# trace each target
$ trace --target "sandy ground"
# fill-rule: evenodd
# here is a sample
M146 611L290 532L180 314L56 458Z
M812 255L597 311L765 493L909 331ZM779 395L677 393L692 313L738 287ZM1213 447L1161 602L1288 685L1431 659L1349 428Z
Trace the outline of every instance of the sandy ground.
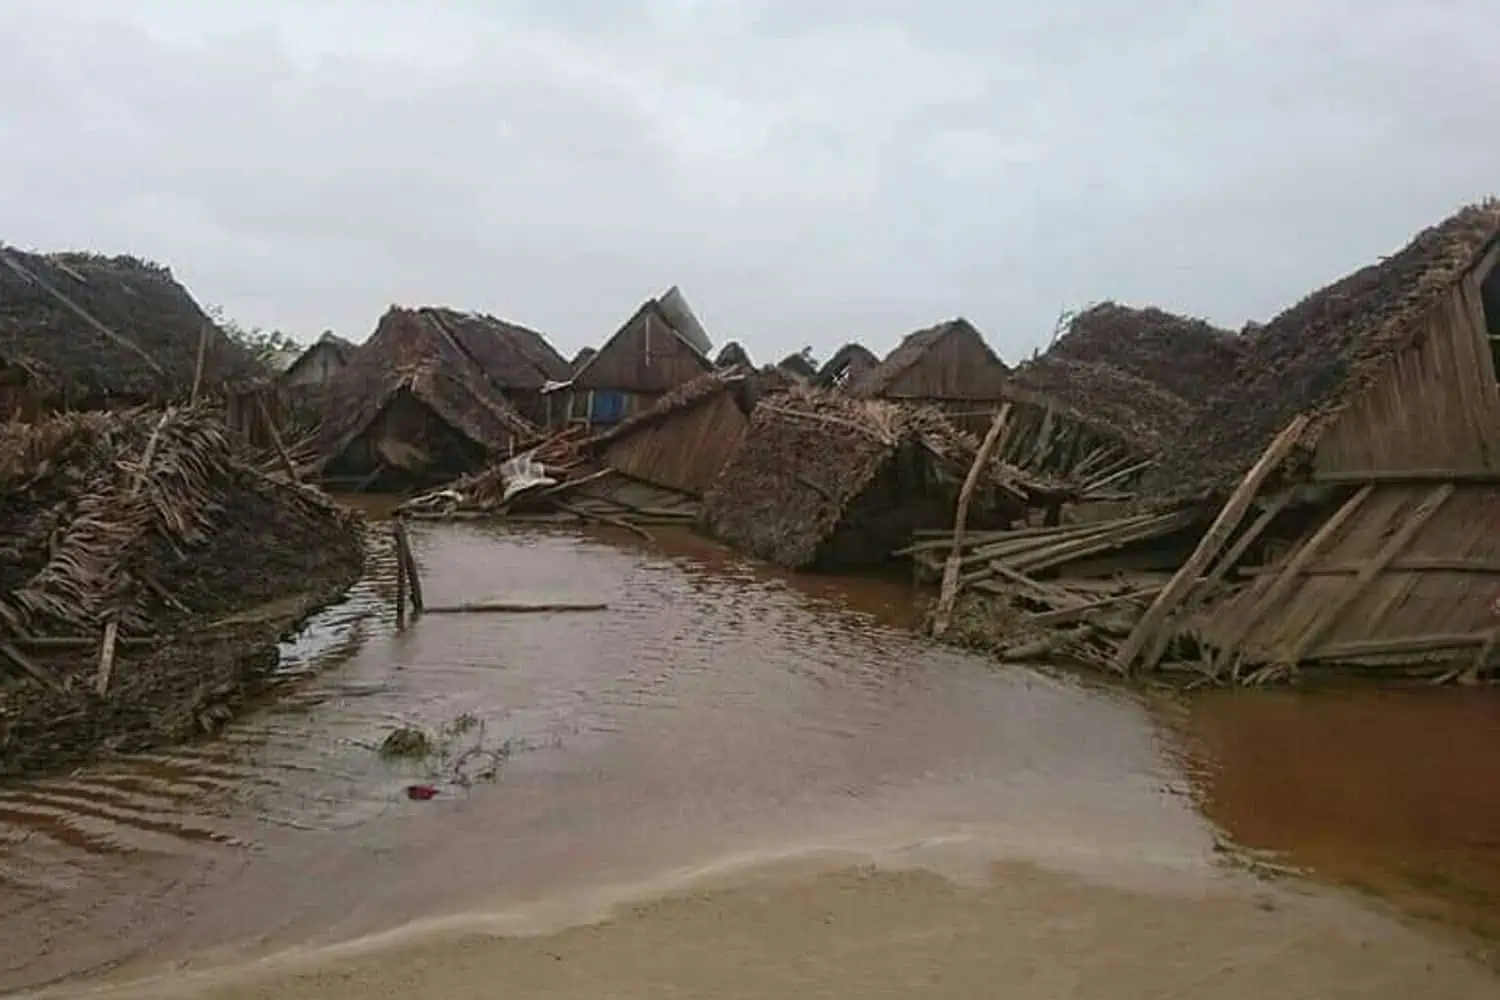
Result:
M782 870L741 878L737 885L681 891L659 901L624 905L602 921L557 931L536 924L523 934L519 917L472 918L322 953L274 956L237 969L184 970L130 987L68 993L75 997L219 1000L476 1000L500 997L715 998L719 1000L882 997L1130 1000L1308 998L1491 1000L1500 994L1500 978L1456 944L1321 891L1273 886L1235 877L1191 889L1154 890L1093 884L1026 864L994 865L983 885L965 884L924 869L884 870L861 866L818 873Z

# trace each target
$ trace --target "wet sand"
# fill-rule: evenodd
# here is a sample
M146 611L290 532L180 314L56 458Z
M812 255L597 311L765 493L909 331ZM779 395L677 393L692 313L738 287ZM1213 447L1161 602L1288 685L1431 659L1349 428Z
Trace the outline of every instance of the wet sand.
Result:
M196 972L187 970L127 988L73 994L103 1000L413 1000L478 1000L497 996L649 998L712 997L718 1000L780 1000L787 997L1035 998L1039 1000L1150 1000L1211 996L1223 1000L1443 997L1447 1000L1494 998L1498 979L1458 950L1335 899L1243 884L1148 892L1103 887L1029 865L997 864L983 886L954 881L926 869L889 870L867 865L813 873L805 863L741 875L734 886L681 891L652 901L623 904L599 921L549 933L546 911L466 918L320 954L280 955L257 966Z
M1344 896L1263 886L1224 862L1226 838L1267 850L1291 864L1323 865L1317 829L1369 847L1392 839L1371 812L1317 810L1340 785L1366 783L1365 806L1381 802L1376 775L1408 785L1424 768L1360 770L1340 756L1317 712L1289 713L1272 700L1157 702L1072 677L1004 667L911 636L912 594L898 583L789 577L749 566L696 537L662 534L656 542L455 525L415 533L429 600L608 600L602 614L432 616L400 636L390 631L391 560L377 552L369 579L288 656L280 698L215 741L110 763L67 778L0 790L0 990L53 987L56 997L177 969L140 996L363 996L525 995L883 995L973 996L982 977L999 977L1006 996L1184 996L1275 989L1288 996L1496 995L1500 981L1466 958L1461 934L1408 928ZM437 725L471 713L509 754L498 779L414 804L401 793L421 769L382 760L375 748L397 724ZM1461 813L1482 838L1500 817L1454 795L1500 765L1498 733L1476 714L1465 759L1483 758L1434 805L1390 795L1447 825ZM269 962L279 985L216 985L216 975L247 962ZM1443 861L1442 840L1417 822L1397 844ZM845 850L756 876L766 858L801 855L821 845ZM1408 746L1455 729L1433 707ZM678 900L683 870L721 873ZM1383 715L1350 710L1343 729L1365 731ZM888 848L937 840L950 847L892 854ZM884 867L875 876L846 870L875 857ZM598 924L618 898L643 901ZM374 945L355 956L339 950L350 940Z

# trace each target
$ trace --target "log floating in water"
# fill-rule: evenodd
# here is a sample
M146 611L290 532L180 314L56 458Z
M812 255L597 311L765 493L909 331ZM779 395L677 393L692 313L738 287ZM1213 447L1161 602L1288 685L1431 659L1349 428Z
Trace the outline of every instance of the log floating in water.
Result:
M534 604L510 602L477 602L457 605L428 607L424 610L428 614L499 613L546 613L569 612L594 612L608 609L608 604L599 602L583 603L538 603Z

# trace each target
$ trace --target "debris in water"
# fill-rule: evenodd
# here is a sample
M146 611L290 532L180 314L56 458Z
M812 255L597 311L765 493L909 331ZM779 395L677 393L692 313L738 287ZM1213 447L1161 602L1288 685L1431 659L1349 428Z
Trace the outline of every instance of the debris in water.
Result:
M408 799L415 801L427 801L435 798L438 794L438 790L435 786L428 784L415 784L406 786L406 792Z
M432 750L432 741L424 731L415 727L401 727L392 731L385 739L380 748L380 752L383 757L414 759L426 758Z

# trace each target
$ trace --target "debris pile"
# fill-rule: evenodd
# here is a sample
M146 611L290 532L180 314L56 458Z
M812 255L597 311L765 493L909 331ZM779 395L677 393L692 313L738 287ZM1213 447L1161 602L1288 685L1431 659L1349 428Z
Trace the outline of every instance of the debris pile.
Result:
M47 767L85 756L104 745L117 748L179 738L224 716L256 669L275 662L278 636L355 580L363 564L359 520L315 488L287 478L282 456L257 453L242 444L204 406L64 415L36 424L0 424L0 773Z

